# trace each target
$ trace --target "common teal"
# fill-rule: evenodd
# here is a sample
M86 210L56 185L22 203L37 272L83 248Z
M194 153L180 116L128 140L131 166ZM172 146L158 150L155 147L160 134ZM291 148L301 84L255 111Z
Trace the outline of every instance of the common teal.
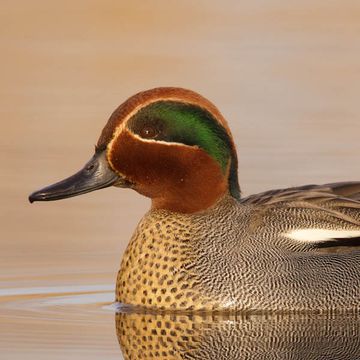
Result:
M346 182L321 185L313 185L270 191L244 198L240 196L237 173L237 157L230 129L218 109L209 101L193 91L177 88L157 88L133 95L114 111L99 138L93 158L76 174L60 182L33 193L29 201L59 200L113 185L118 187L131 188L152 200L151 209L139 223L123 257L117 279L116 300L122 303L149 308L171 310L206 310L327 311L360 309L360 182Z

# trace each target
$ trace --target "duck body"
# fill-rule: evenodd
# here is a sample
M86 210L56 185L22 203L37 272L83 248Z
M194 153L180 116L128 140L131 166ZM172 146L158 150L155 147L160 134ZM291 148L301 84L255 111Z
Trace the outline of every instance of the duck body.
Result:
M360 252L355 248L347 248L341 252L334 251L335 247L318 247L312 243L306 244L289 239L285 235L296 229L307 228L337 230L332 218L325 210L313 210L298 208L293 202L283 202L274 206L254 204L236 200L230 196L225 196L216 206L204 212L193 215L174 213L164 210L151 210L141 221L123 257L117 281L117 301L144 307L156 307L163 309L234 311L241 310L297 311L346 310L360 308ZM344 224L344 229L358 232L359 228L350 223ZM322 222L313 221L321 216Z
M31 194L30 201L60 199L111 186L133 189L152 199L152 207L139 224L124 254L117 279L116 300L124 304L158 310L217 311L343 311L360 309L360 182L348 182L275 190L243 198L240 194L237 175L237 158L234 143L227 123L215 106L203 97L189 90L177 88L158 88L134 95L114 111L99 138L94 156L79 172L67 179Z

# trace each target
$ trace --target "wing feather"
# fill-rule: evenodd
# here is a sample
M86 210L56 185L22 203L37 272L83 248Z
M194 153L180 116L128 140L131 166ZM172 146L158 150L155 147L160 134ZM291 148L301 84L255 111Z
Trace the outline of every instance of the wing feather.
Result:
M288 216L287 221L289 227L289 231L281 234L295 241L302 240L313 247L357 245L360 245L360 182L341 182L321 185L309 185L284 189L273 190L249 196L240 200L243 205L250 205L271 211L273 216L277 217L279 209L293 209L298 215L294 217ZM323 239L320 234L324 234ZM333 238L329 235L334 234ZM335 237L336 233L339 237Z
M240 200L244 204L273 204L283 202L295 201L295 200L299 201L303 200L309 202L322 202L335 199L340 202L341 199L344 204L352 204L356 209L360 204L360 182L340 182L338 183L332 183L321 185L308 185L283 189L272 190L249 196Z

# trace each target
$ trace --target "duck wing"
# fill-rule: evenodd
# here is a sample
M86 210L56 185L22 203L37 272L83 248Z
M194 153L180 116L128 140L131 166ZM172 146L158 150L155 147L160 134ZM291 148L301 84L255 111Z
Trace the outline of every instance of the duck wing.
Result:
M278 223L282 222L286 222L285 231L283 223L281 227L284 231L280 234L299 244L306 244L312 248L317 247L360 246L360 182L340 182L321 185L309 185L284 189L273 190L249 196L240 200L240 203L244 205L251 205L268 213L271 218Z
M324 201L328 199L333 199L337 198L343 200L353 200L356 202L360 202L360 182L340 182L336 183L332 183L320 185L308 185L283 189L279 189L263 192L258 194L254 194L240 200L241 203L246 204L272 204L297 200L298 201L306 200L307 201Z

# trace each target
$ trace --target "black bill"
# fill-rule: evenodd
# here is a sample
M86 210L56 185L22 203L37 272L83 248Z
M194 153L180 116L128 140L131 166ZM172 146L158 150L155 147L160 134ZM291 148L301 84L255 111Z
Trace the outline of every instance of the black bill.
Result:
M31 203L35 201L47 201L63 199L75 196L103 188L116 184L117 186L125 185L124 180L110 168L106 158L106 154L104 150L103 152L96 153L89 162L85 165L83 169L66 179L37 191L33 193L29 196L29 200Z

